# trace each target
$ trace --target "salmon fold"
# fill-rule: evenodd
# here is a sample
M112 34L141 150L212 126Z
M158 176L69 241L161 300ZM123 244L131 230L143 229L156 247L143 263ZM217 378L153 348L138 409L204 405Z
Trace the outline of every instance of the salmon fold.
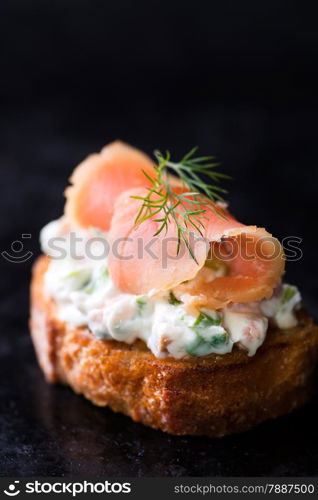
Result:
M76 168L70 180L72 185L67 188L65 213L72 225L84 228L94 227L107 232L111 250L108 263L110 275L119 291L139 295L151 292L171 290L177 299L191 304L198 308L207 307L213 309L222 308L233 302L251 302L270 298L284 271L284 253L279 241L264 229L243 224L237 221L224 206L212 204L202 196L202 225L199 229L189 227L185 235L187 243L181 238L174 220L170 218L167 230L159 232L161 213L136 225L136 217L151 184L149 179L156 175L154 163L143 153L119 141L115 141L107 146L98 154L91 155ZM181 189L177 181L173 181L176 192Z
M178 299L192 301L193 305L215 309L222 308L233 302L249 302L271 297L274 288L279 281L284 270L284 255L280 242L264 229L239 223L226 209L220 206L213 206L207 201L204 206L203 225L200 231L194 229L187 233L187 238L191 248L191 252L182 240L178 250L178 231L174 221L170 220L167 232L163 230L156 235L161 223L151 218L139 224L134 222L143 201L132 197L144 197L148 190L140 188L125 192L117 199L109 233L111 252L109 259L109 271L114 282L121 291L134 294L144 294L154 290L172 290ZM161 219L158 213L154 219Z

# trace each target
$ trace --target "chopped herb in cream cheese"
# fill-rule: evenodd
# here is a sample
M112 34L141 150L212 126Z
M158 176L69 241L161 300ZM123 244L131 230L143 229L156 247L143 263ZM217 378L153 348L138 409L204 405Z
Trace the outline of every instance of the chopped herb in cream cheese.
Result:
M285 284L278 287L271 299L247 304L233 304L222 310L218 311L203 309L190 314L187 309L184 296L177 298L171 290L165 293L151 293L139 296L122 293L114 286L108 271L106 261L93 260L83 257L79 261L68 254L63 260L52 258L45 275L45 292L57 302L57 313L60 319L73 327L86 326L100 340L111 339L131 343L138 339L143 340L154 355L160 358L171 356L177 358L188 356L203 356L214 353L221 354L231 352L234 343L246 350L251 357L265 340L269 320L276 323L281 328L289 328L297 323L296 310L300 307L301 297L296 287ZM43 251L49 253L49 237L59 236L59 222L55 221L44 228L41 237ZM226 268L212 261L207 261L206 266L221 275L226 274ZM107 237L101 233L99 237Z

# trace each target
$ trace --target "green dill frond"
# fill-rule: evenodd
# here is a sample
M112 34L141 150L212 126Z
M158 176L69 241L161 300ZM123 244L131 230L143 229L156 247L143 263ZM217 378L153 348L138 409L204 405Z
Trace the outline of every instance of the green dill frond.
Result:
M140 224L151 218L160 225L154 235L158 235L164 230L166 234L170 223L174 222L176 226L178 242L177 247L177 255L183 241L192 258L197 262L190 243L190 233L198 233L203 236L205 218L204 213L208 207L215 211L220 217L225 218L223 211L217 208L216 201L224 202L223 195L228 192L219 185L220 180L231 178L225 174L215 171L220 165L213 156L195 157L197 146L190 151L178 162L173 162L169 150L164 154L157 150L153 153L158 163L153 177L147 173L143 172L150 183L146 196L132 196L132 198L141 200L143 203L135 218L135 224ZM184 191L178 192L172 184L170 173L178 177ZM208 178L206 182L202 177Z

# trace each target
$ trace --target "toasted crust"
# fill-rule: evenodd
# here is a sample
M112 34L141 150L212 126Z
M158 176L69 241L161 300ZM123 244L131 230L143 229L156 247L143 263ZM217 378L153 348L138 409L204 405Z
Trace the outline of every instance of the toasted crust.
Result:
M34 267L31 291L31 332L39 363L48 381L66 383L97 405L106 406L130 416L134 420L173 434L205 435L216 437L245 430L269 418L274 418L289 412L305 403L311 395L313 384L313 376L318 350L318 329L303 311L300 315L300 326L287 330L271 329L264 344L252 358L243 351L236 348L231 354L217 355L181 360L171 358L157 359L140 340L132 345L110 340L97 340L84 328L72 329L57 319L55 303L43 296L43 276L48 264L48 258L40 257Z

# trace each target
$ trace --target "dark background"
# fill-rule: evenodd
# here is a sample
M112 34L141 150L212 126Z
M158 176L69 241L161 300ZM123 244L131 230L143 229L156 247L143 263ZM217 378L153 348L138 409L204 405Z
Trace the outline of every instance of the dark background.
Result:
M286 280L299 285L309 310L317 319L317 191L318 45L317 18L313 3L287 0L249 1L163 1L31 0L1 0L0 5L1 88L0 99L0 165L1 185L0 212L1 250L10 250L11 242L30 232L32 238L24 243L26 249L39 254L38 233L44 224L61 214L64 204L62 193L73 168L84 157L113 139L120 138L151 153L155 148L169 149L176 159L196 144L204 154L215 154L222 160L224 171L236 178L228 185L230 206L240 220L266 227L278 237L297 236L302 238L303 259L288 264ZM30 269L33 259L23 264L8 263L0 256L1 275L0 406L0 475L82 475L318 475L317 424L317 401L288 417L264 424L251 432L217 441L205 439L171 437L143 427L105 409L97 409L65 388L47 386L36 364L27 328Z

